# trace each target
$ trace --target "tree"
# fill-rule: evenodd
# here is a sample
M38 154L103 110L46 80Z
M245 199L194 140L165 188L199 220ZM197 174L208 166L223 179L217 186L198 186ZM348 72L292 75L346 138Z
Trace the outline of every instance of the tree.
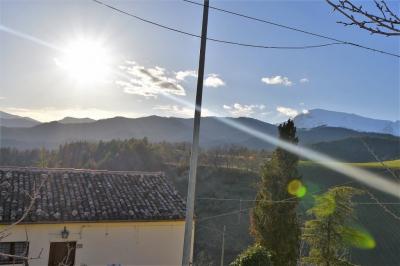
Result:
M350 187L344 186L340 186L329 189L329 191L315 198L315 205L306 212L315 218L305 223L305 228L302 237L309 247L309 255L301 259L305 264L333 266L336 265L354 265L347 260L348 250L348 246L351 242L358 241L354 237L359 237L358 231L350 227L349 224L354 218L354 214L353 205L351 200L353 196L362 193L360 190Z
M332 6L334 10L339 12L346 17L350 21L346 22L341 21L337 22L346 26L357 26L360 28L368 31L372 34L376 34L388 36L400 36L400 19L398 15L388 6L385 0L378 1L374 0L377 11L375 14L371 13L365 9L362 5L357 6L349 0L338 0L338 3L331 0L326 0L328 4Z
M251 232L257 243L264 247L270 252L273 265L283 265L287 266L296 265L299 256L300 236L301 232L300 227L300 223L296 211L298 205L298 201L295 195L289 193L288 188L289 184L294 181L299 182L300 177L297 170L298 160L297 156L281 148L277 148L272 155L271 160L267 161L263 167L261 175L262 178L257 195L257 203L252 213ZM286 122L278 126L280 139L293 144L297 144L296 129L292 120Z
M230 265L231 266L267 266L272 265L270 261L270 255L266 248L258 244L254 244L256 245L251 246L248 248L233 261Z

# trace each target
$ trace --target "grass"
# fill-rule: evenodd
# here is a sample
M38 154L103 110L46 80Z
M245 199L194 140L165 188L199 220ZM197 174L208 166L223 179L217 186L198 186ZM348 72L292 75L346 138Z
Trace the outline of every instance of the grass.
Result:
M384 168L384 167L381 163L377 162L368 162L366 163L351 163L351 165L359 167L372 168ZM400 169L400 159L398 160L385 161L383 162L385 166L394 169Z
M385 161L383 162L385 166L384 166L379 162L375 162L355 163L346 163L352 166L363 168L368 168L383 169L386 167L393 169L400 169L400 159L396 160ZM313 166L318 165L318 163L310 161L300 161L300 165L303 166Z

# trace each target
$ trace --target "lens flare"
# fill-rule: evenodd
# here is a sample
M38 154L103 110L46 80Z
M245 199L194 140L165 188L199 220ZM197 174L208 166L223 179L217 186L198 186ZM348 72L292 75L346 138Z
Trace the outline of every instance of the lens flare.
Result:
M290 181L288 185L288 193L294 196L301 198L305 196L307 191L306 187L304 186L300 180L296 179L291 181Z
M7 33L26 40L30 41L34 43L51 49L54 50L63 52L63 50L53 44L28 34L15 30L6 26L2 24L0 24L0 31Z
M362 249L373 249L376 247L376 243L372 235L370 234L366 231L362 229L347 227L346 226L343 230L344 234L344 238L347 244L355 248Z

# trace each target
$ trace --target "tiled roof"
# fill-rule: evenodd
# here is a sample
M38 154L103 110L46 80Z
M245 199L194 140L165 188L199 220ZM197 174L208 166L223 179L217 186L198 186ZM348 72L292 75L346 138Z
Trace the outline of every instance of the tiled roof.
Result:
M124 172L86 170L62 169L18 168L0 167L0 223L8 223L16 221L21 217L31 201L29 195L44 182L33 207L23 222L36 223L75 221L139 221L162 220L177 220L184 219L185 211L185 204L182 198L174 188L166 179L162 173Z

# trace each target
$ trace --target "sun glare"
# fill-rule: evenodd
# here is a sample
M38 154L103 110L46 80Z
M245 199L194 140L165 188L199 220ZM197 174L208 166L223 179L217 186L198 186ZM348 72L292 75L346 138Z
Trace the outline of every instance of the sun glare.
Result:
M110 57L108 52L102 44L93 40L87 39L79 39L72 42L66 47L62 56L55 59L56 65L67 71L70 77L79 83L85 84L102 82L106 80L110 73Z

